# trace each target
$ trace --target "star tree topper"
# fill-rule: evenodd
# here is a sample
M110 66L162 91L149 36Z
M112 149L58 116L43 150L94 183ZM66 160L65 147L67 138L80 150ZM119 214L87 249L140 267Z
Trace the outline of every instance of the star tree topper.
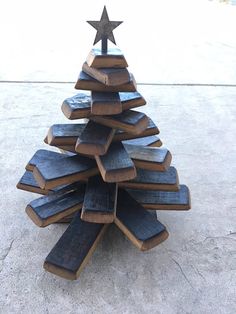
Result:
M110 21L108 15L106 8L106 6L104 6L100 21L86 21L97 30L96 36L94 41L94 45L101 40L102 42L102 53L107 53L107 41L108 39L115 44L116 44L115 39L112 31L122 23L122 21Z

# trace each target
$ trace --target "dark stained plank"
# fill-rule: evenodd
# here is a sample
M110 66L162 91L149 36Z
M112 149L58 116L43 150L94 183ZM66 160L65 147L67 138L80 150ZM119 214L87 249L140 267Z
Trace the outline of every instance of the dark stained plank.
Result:
M191 207L191 203L189 190L186 185L180 185L180 190L176 192L160 191L139 190L135 190L127 189L130 195L138 201L143 207L147 209L160 210L189 210Z
M179 181L177 171L174 167L170 167L167 171L164 172L147 170L146 169L142 169L136 168L137 173L137 177L132 180L124 182L119 182L119 187L131 189L153 190L172 191L178 191L179 189Z
M136 170L134 165L121 142L112 143L109 148L106 154L102 156L95 156L96 161L99 169L104 181L109 182L118 182L130 180L136 177Z
M34 176L37 182L42 189L50 189L63 184L67 184L75 182L81 180L85 180L89 177L97 174L98 172L95 161L91 159L78 155L66 157L62 160L48 161L47 162L43 161L37 164L33 171Z
M84 184L71 184L55 192L51 192L49 195L41 197L32 201L28 204L26 208L26 212L33 222L40 227L45 227L51 224L56 222L61 219L70 215L82 208L84 198L85 186Z
M102 236L105 231L107 225L86 222L81 220L80 216L80 212L78 212L74 219L46 258L44 264L44 268L48 271L61 277L71 280L77 279L82 270L85 266L89 260L97 245Z
M66 145L75 145L75 143L78 137L80 137L86 126L86 124L82 123L80 124L55 124L51 126L48 132L47 137L47 143L52 146L57 145L64 145L66 142Z
M81 215L81 219L89 222L100 223L112 223L114 220L116 211L117 193L117 183L110 183L104 182L101 176L96 176L88 179Z
M41 189L35 179L33 175L32 171L27 170L23 175L17 184L17 186L16 187L21 190L22 190L39 194L46 195L49 193L49 190L45 189Z
M146 102L144 98L143 98L141 94L136 91L137 92L120 92L119 94L122 105L122 109L123 111L126 110L133 108L142 106L146 104Z
M80 136L77 140L75 148L75 151L82 154L91 155L104 155L107 151L115 133L115 129L102 125L92 121L89 121Z
M125 145L125 148L127 152L137 168L147 169L148 170L165 171L169 168L171 161L172 157L169 151L165 148L148 147L135 145Z
M119 49L115 48L109 48L107 53L106 54L102 53L100 49L93 48L90 52L86 60L89 66L96 68L123 68L128 67L127 61L126 60L123 54Z
M118 92L114 93L110 92L96 92L92 91L91 94L91 114L96 115L111 115L118 114L122 112L122 104Z
M148 250L156 246L168 238L168 233L164 225L160 223L154 215L146 210L134 199L124 190L119 189L118 195L117 208L117 212L115 220L115 224L119 227L133 244L139 249L143 251Z
M105 92L135 92L136 90L136 83L133 75L131 73L130 76L130 81L124 84L113 86L108 86L96 80L82 71L79 76L79 77L75 86L75 89L88 90L98 91Z
M126 145L137 145L153 147L158 147L162 146L162 143L159 137L155 135L153 135L151 136L143 137L127 140L122 141L123 144Z
M139 134L144 131L147 127L149 122L148 118L144 113L132 110L128 110L126 111L125 111L120 114L112 116L92 116L90 119L101 124L114 128L120 129L129 133Z
M97 68L91 67L85 62L82 67L82 71L84 72L98 81L107 86L119 86L123 84L128 83L130 80L130 76L128 70L125 68Z

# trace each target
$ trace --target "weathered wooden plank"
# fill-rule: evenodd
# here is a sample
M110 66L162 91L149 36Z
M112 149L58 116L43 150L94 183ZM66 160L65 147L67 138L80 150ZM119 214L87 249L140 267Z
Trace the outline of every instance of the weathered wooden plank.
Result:
M177 171L174 167L170 167L167 171L164 172L147 170L146 169L142 169L136 168L137 174L136 178L133 179L129 181L119 183L119 187L131 189L153 190L172 191L178 191L179 189L179 181Z
M92 116L90 119L101 124L114 128L120 129L129 133L139 134L145 130L147 128L148 124L148 118L144 113L135 111L133 110L129 110L125 111L120 114L112 116Z
M16 187L21 190L22 190L39 194L46 195L50 192L49 191L48 189L41 189L35 179L33 175L32 171L26 170L25 172L17 184L17 186Z
M127 189L130 195L138 201L143 207L147 209L160 210L189 210L191 207L191 203L189 190L186 185L180 185L180 190L176 192L160 191L140 190L135 190Z
M164 225L159 222L154 215L146 210L134 199L124 190L119 189L117 205L117 212L115 220L115 224L120 228L131 242L139 249L143 251L148 250L156 246L168 238L168 233Z
M50 189L63 184L67 184L75 182L81 180L85 180L89 177L97 174L98 170L94 161L94 160L78 155L66 157L62 160L50 161L45 162L43 161L37 164L33 171L34 176L39 185L43 189Z
M96 115L113 115L118 114L122 112L122 104L118 92L114 93L104 92L96 92L92 91L91 94L91 114Z
M69 98L65 99L62 105L62 111L67 118L72 120L74 119L89 118L91 114L91 99L90 95L83 93L79 93ZM119 95L122 107L122 111L137 107L139 107L145 105L146 103L145 99L142 97L140 93L136 92L120 92Z
M121 142L112 143L109 148L106 154L102 156L95 156L96 161L99 169L104 181L109 182L118 182L125 181L133 179L136 175L136 170L134 165Z
M81 219L89 222L100 223L112 223L114 220L116 211L117 193L117 183L110 183L104 182L101 176L96 176L88 179L81 215Z
M127 145L126 143L125 148L127 152L137 168L147 169L148 170L165 171L169 168L171 161L172 157L170 152L165 148L148 147L132 145Z
M48 271L52 273L67 279L72 280L77 279L82 270L85 266L89 260L96 247L104 232L107 225L86 222L81 220L80 216L80 212L78 212L74 219L46 258L44 264L44 268Z
M34 200L29 203L26 208L26 212L33 222L40 227L45 227L67 216L72 214L82 208L84 198L85 186L84 184L71 184L55 192L50 193L48 196L44 196Z
M123 54L119 49L115 48L109 48L107 53L106 54L102 53L100 49L93 48L90 52L86 60L88 64L90 67L99 68L107 68L105 67L112 68L123 68L128 67L127 61L126 60Z
M143 137L127 140L122 141L125 147L126 144L131 145L137 145L153 147L158 147L162 146L162 143L159 137L155 135L150 136L144 137Z
M98 91L105 92L135 92L136 90L136 83L133 75L131 73L130 76L130 81L124 84L113 86L108 86L96 80L82 71L79 76L79 77L75 86L75 89L88 90Z
M66 142L66 145L75 145L77 138L80 137L86 126L86 124L82 123L80 124L55 124L51 126L48 132L47 137L47 143L52 146L56 144L60 145L64 145Z
M91 155L104 155L107 151L115 133L115 129L102 125L92 121L89 121L80 136L77 140L75 148L75 151L82 154Z

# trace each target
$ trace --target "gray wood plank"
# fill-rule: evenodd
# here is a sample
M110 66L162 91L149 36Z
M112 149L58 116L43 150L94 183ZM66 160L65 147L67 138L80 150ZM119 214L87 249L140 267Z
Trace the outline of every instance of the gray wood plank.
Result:
M125 147L126 143L128 145L137 145L154 147L158 147L162 146L162 143L159 137L155 135L151 135L151 136L142 137L133 139L127 140L122 141Z
M70 145L75 145L77 138L80 137L86 126L86 123L83 123L79 124L55 124L51 126L48 132L47 137L47 143L52 146L57 145L65 145L63 144Z
M96 68L103 68L107 67L116 68L123 68L128 67L127 61L126 60L123 54L119 49L115 48L110 48L108 49L108 53L104 54L102 53L100 49L94 48L90 51L90 52L86 60L89 66Z

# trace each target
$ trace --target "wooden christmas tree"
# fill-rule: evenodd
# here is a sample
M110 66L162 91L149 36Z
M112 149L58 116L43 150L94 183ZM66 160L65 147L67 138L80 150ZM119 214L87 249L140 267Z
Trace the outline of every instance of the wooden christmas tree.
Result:
M27 204L26 212L35 224L42 227L58 222L70 222L69 226L47 257L44 263L44 269L67 279L76 279L97 245L109 224L115 223L133 244L141 250L149 250L168 238L168 233L165 227L149 210L190 210L190 196L187 186L179 184L177 171L171 165L171 154L166 148L158 148L163 144L156 135L160 132L154 122L143 113L132 109L146 104L145 100L137 91L134 77L127 69L128 65L124 56L119 49L108 49L107 40L114 42L113 30L122 22L109 21L105 6L100 21L88 21L97 31L94 44L101 40L102 44L101 49L91 49L74 88L91 92L81 92L63 102L62 111L67 118L73 120L86 118L88 122L76 124L56 124L51 126L45 139L46 144L60 148L64 153L47 150L38 150L26 166L26 171L16 187L20 189L45 195Z

